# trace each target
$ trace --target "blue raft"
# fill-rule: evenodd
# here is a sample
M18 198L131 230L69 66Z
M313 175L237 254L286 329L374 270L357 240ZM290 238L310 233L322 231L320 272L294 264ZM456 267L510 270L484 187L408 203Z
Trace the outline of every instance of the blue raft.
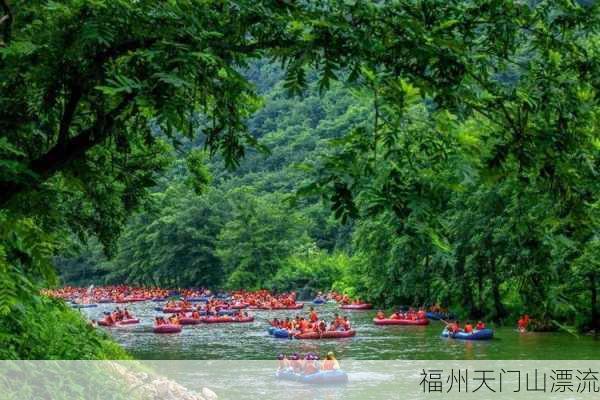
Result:
M271 335L277 338L282 338L286 339L290 338L290 335L288 330L286 329L282 329L271 327L268 331L270 335Z
M309 384L340 384L348 382L348 376L344 371L338 370L334 370L330 371L322 371L308 375L299 374L292 371L278 371L275 376L279 379L294 381Z
M318 298L318 297L314 299L313 298L312 304L319 305L326 303L326 300L322 298Z
M440 336L450 338L461 340L480 340L478 341L487 340L491 340L493 337L493 331L490 329L476 330L471 333L460 332L452 334L445 329Z

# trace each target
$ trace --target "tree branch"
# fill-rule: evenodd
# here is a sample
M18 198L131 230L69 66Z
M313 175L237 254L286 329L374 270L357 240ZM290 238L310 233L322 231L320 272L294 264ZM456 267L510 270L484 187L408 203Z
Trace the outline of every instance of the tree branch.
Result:
M7 45L10 41L12 29L12 25L13 17L11 10L8 4L7 0L0 0L0 7L5 14L0 19L0 28L2 28L2 40L0 41L0 45Z
M74 161L82 158L88 150L101 143L108 137L117 119L123 112L135 97L134 92L126 95L116 107L108 113L101 116L97 119L93 126L81 132L80 134L69 139L63 143L58 143L46 153L37 159L31 161L28 166L28 171L36 175L37 179L27 182L23 178L18 182L0 182L0 207L4 207L18 194L30 189L38 187L57 172L63 169Z

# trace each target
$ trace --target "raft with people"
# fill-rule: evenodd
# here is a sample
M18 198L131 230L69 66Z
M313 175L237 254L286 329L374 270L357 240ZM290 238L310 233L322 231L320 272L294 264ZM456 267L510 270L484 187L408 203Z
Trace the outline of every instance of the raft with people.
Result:
M475 330L471 332L457 331L459 332L451 332L445 328L441 335L442 337L455 339L462 340L475 340L480 341L493 339L494 334L492 329L487 328L480 330Z
M140 322L140 320L132 315L126 308L122 310L117 307L114 311L110 312L105 312L105 317L97 321L97 324L100 326L110 327L117 326L132 325Z
M314 353L308 353L304 356L297 353L292 354L289 358L282 354L277 357L278 361L278 369L275 375L277 379L287 380L310 384L342 384L348 382L348 375L340 369L339 363L334 356L333 352L329 352L324 360L320 361L320 357Z
M357 331L353 330L341 331L337 330L335 331L322 331L318 332L316 331L312 331L301 333L294 334L293 337L296 339L309 339L313 340L320 339L333 339L354 337Z

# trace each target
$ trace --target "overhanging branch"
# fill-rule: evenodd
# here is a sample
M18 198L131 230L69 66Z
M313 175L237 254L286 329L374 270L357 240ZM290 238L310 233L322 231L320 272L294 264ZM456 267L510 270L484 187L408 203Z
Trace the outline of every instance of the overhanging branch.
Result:
M124 97L118 105L108 113L101 116L97 119L94 125L84 130L80 134L70 138L64 143L59 143L42 156L30 162L28 166L28 170L39 178L32 182L21 179L17 182L0 182L0 208L4 207L18 194L34 188L38 187L57 172L64 169L66 166L74 161L82 158L88 150L101 143L108 137L115 124L116 121L135 97L135 93L130 93Z
M0 26L2 33L2 40L0 41L0 45L5 45L9 43L11 36L13 16L10 8L8 4L7 0L0 0L0 7L4 14L0 19Z

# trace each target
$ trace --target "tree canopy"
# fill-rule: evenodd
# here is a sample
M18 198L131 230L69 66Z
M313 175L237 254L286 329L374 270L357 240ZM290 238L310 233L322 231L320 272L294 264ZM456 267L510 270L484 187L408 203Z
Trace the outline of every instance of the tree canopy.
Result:
M283 287L283 270L297 282L311 282L295 275L291 265L329 271L323 282L385 304L443 302L471 315L488 315L499 319L528 307L547 324L567 322L598 330L599 169L600 4L589 0L391 0L372 2L340 0L305 1L139 0L1 0L0 15L0 319L8 319L15 304L31 304L37 286L53 282L53 257L60 255L64 265L78 263L66 253L88 241L99 275L141 283L178 275L168 284L261 285L269 282ZM168 249L159 257L144 259L147 249ZM325 211L324 203L346 227L339 227ZM329 268L336 256L344 269ZM113 260L103 259L96 241Z

